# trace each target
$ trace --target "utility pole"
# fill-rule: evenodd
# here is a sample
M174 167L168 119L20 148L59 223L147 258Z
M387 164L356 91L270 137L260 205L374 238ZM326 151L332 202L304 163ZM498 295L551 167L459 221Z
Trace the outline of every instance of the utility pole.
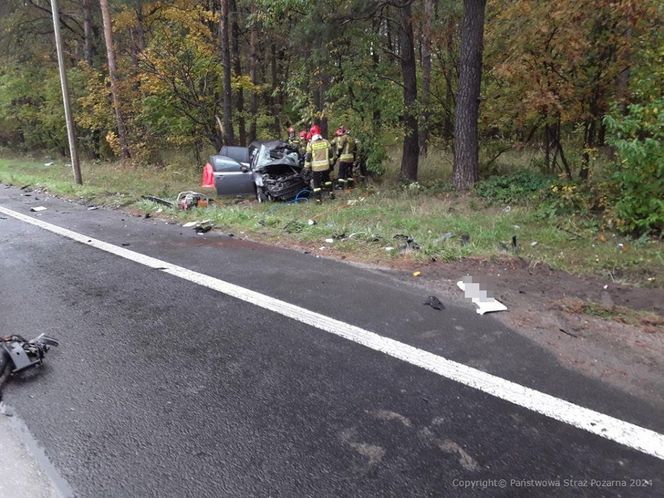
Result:
M57 0L51 0L53 21L58 63L63 99L71 161L76 184L82 185L82 179L79 160L77 151L75 131L72 116L69 97L68 85L61 39L59 14Z

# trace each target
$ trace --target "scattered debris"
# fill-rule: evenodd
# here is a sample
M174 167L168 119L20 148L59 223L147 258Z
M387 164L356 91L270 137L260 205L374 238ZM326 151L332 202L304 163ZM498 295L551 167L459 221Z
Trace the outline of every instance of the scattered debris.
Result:
M532 241L530 245L532 246L530 247L533 247L537 246L539 242L537 241Z
M148 219L151 218L151 214L148 212L147 211L144 215L144 219Z
M577 335L567 331L562 328L559 328L559 331L562 332L567 335L575 338L579 338L578 337Z
M330 244L334 243L334 239L332 238L329 238L325 239L325 242L329 244Z
M307 222L307 223L309 226L313 226L317 224L317 222L315 220L311 219L310 218Z
M415 251L420 250L420 245L411 237L407 235L401 234L397 234L392 238L403 241L399 249L403 251L406 250L410 250Z
M182 225L183 228L193 228L196 232L200 234L208 232L215 226L210 219L199 221L194 221L188 222Z
M169 200L163 199L155 196L149 195L145 195L147 196L142 196L143 199L150 200L150 201L164 205L168 207L175 207L175 203Z
M34 339L28 341L19 335L13 335L0 337L0 355L2 359L0 373L0 378L4 375L4 370L9 369L10 374L15 374L26 369L40 365L45 355L49 350L51 346L58 346L59 344L57 340L42 333Z
M447 232L442 235L434 240L433 242L436 244L440 244L454 237L454 233L452 232Z
M32 184L27 184L25 185L21 187L20 186L20 190L24 190L28 189L31 185Z
M418 277L422 275L423 274L419 271L416 271L412 273L413 278L414 277Z
M431 307L436 310L443 310L444 306L442 302L435 296L429 296L425 302L423 304Z
M511 210L511 206L507 205L509 206L504 207L502 211L505 213L509 213Z
M461 235L461 245L464 246L468 245L470 242L470 235L466 233L465 233Z
M389 252L394 250L395 248L391 246L388 246L383 249L388 252Z
M210 219L204 220L194 226L194 230L199 234L203 234L209 232L214 226Z
M479 283L474 283L471 276L463 277L463 280L457 282L457 286L465 293L465 297L472 300L472 302L478 306L477 313L481 315L490 312L503 311L507 310L507 307L495 299L488 296L487 290L482 290Z
M91 206L86 209L89 211L97 210L99 208L96 206Z
M55 164L55 162L54 161L50 161L45 163L44 164L45 167L49 167Z
M39 212L47 210L47 208L42 206L35 206L30 209L30 211L35 212Z
M204 194L198 192L192 191L187 191L183 192L180 192L177 197L176 202L177 207L183 210L187 210L191 209L195 207L201 208L208 207L209 203L209 198Z
M519 254L519 248L520 250L516 235L513 235L511 241L512 245L512 249L515 254Z
M130 243L122 243L121 246L124 247L130 246Z

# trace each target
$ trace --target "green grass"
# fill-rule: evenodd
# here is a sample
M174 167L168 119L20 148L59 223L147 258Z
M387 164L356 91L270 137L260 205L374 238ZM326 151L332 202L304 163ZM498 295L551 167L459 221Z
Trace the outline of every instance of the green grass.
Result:
M628 240L606 232L600 235L594 226L572 218L556 218L542 221L534 208L514 206L506 213L502 206L488 207L474 196L429 189L413 189L393 186L388 180L367 190L356 189L322 205L277 203L259 204L248 200L220 199L211 208L186 212L169 209L141 198L145 193L174 199L179 191L198 189L200 174L195 168L133 168L116 164L85 163L83 167L84 186L73 185L70 168L60 163L47 167L41 162L12 159L0 161L0 183L47 188L52 193L100 205L131 208L153 212L162 209L162 216L169 216L181 221L210 218L220 229L278 243L333 248L335 252L374 262L383 262L403 258L424 262L432 260L448 261L466 257L492 258L514 256L500 244L509 245L514 234L520 242L519 255L534 263L543 261L555 268L578 274L594 274L645 286L664 286L664 244L656 239ZM398 234L410 235L421 246L421 250L405 253L398 250L401 242L393 237ZM462 245L461 234L469 234L470 244ZM440 237L451 231L455 235L444 242ZM324 241L330 238L336 238L332 245ZM310 218L317 223L308 225Z

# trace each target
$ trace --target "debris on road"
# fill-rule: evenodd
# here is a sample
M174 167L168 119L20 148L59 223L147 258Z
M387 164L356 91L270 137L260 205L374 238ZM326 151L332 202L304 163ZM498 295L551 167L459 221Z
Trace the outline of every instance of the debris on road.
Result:
M0 389L9 376L16 374L27 369L41 365L46 352L48 352L51 346L59 346L59 341L42 333L38 336L28 341L19 335L13 335L0 337Z
M391 246L388 246L383 249L387 252L393 251L395 248Z
M533 247L537 246L539 242L537 241L532 241L530 245L532 246L530 247Z
M30 209L30 211L35 212L39 212L47 210L47 208L42 206L35 206Z
M416 271L412 273L413 278L414 277L418 277L422 275L423 274L419 271Z
M91 206L86 209L89 211L97 210L99 208L96 206Z
M505 311L507 307L494 298L488 296L487 290L481 289L480 283L474 282L472 276L466 276L462 280L457 282L457 286L464 292L466 298L471 299L474 304L478 307L476 311L478 314L483 315L490 312Z
M193 227L197 234L203 234L209 232L214 226L214 224L208 219L209 220L204 220L197 224Z
M427 298L427 299L423 304L431 307L436 310L441 310L445 309L443 304L437 297L432 295Z
M576 338L578 338L578 336L577 335L567 331L562 328L559 328L559 331L569 336Z
M190 221L192 222L188 222L182 225L183 228L191 228L195 226L200 222L197 221Z
M334 239L332 238L329 238L325 239L325 242L329 244L330 244L334 243Z

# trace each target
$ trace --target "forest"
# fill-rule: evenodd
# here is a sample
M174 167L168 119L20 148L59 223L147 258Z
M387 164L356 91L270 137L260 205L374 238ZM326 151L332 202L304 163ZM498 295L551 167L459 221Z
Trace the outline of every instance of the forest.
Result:
M302 130L317 122L326 136L341 124L352 131L362 146L369 170L379 182L392 160L396 165L395 181L410 185L447 185L459 191L474 189L485 197L514 196L516 191L546 187L547 202L559 214L582 211L599 215L602 225L631 236L661 236L664 220L664 50L664 5L658 0L380 0L325 2L318 0L59 0L60 20L79 151L87 160L124 161L139 169L164 164L175 151L199 169L208 154L226 144L246 145L254 140L284 137L289 126ZM0 6L0 148L13 153L68 153L50 0L3 0ZM434 170L423 180L420 166L441 150L453 156L452 173ZM529 159L522 169L506 171L500 158L524 153Z

